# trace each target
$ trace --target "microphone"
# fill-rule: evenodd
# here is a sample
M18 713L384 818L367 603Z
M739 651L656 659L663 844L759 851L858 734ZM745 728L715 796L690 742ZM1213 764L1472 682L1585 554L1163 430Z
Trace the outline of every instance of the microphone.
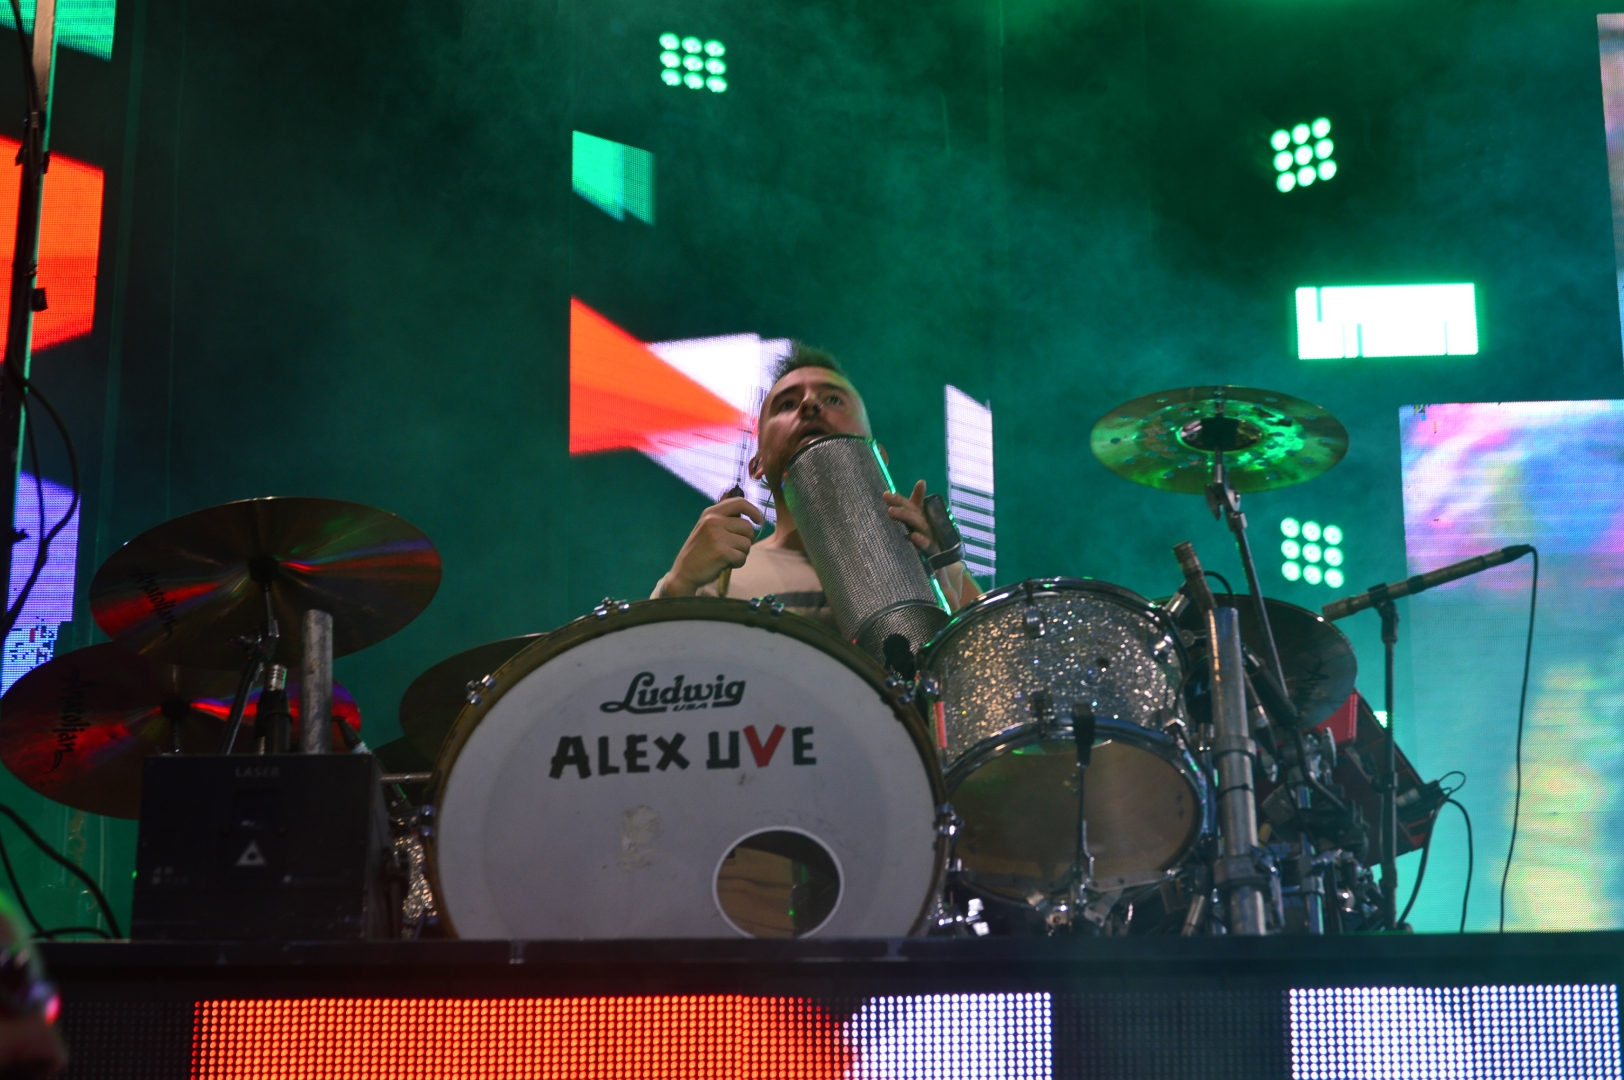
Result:
M1532 545L1520 544L1506 547L1497 551L1467 559L1448 566L1387 585L1377 586L1361 594L1332 602L1322 607L1322 616L1331 622L1374 606L1386 600L1408 596L1515 560L1536 550Z
M1176 545L1173 550L1185 577L1187 594L1203 614L1212 612L1215 607L1215 600L1192 543L1187 541Z

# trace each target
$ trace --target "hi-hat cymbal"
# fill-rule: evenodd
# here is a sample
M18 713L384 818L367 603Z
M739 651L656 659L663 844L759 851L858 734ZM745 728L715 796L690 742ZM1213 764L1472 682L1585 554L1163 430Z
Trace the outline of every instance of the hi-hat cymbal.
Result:
M62 655L24 675L0 700L0 760L30 788L58 802L90 812L131 819L138 818L145 756L156 753L217 753L237 680L228 674L155 663L114 643L104 643ZM359 730L359 712L347 691L334 683L334 713ZM236 748L249 748L258 695L249 704ZM291 711L298 717L298 687L289 685ZM332 749L344 749L336 739Z
M1213 456L1222 450L1230 482L1239 494L1288 486L1314 478L1336 465L1347 452L1348 436L1342 424L1325 409L1283 393L1238 386L1196 386L1150 394L1116 407L1096 424L1091 435L1091 450L1107 468L1130 480L1164 491L1201 494L1212 479Z
M441 661L420 675L408 688L401 701L399 714L402 733L419 752L431 760L437 758L443 742L465 704L468 684L494 671L525 647L544 635L530 634L488 643L463 652Z
M1265 598L1287 686L1287 693L1307 727L1320 723L1342 706L1356 687L1357 665L1351 642L1340 630L1315 612L1283 601ZM1256 615L1255 602L1250 595L1214 594L1218 605L1237 608L1243 645L1267 665L1267 651ZM1178 620L1180 628L1204 634L1206 620L1192 604Z
M261 498L219 505L179 517L143 533L112 554L96 575L89 590L95 622L120 644L156 660L226 670L240 669L247 654L235 639L254 636L266 621L262 585L268 581L281 636L273 659L295 670L299 666L302 615L315 608L333 614L333 655L352 653L391 635L415 619L435 595L440 579L440 557L427 536L396 515L355 503L320 498Z

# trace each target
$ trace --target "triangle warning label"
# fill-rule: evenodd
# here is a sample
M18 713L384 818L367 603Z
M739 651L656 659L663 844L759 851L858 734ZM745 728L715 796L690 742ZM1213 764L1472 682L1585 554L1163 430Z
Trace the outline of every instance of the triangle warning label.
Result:
M233 865L240 868L258 868L268 866L268 861L263 854L256 841L251 841Z

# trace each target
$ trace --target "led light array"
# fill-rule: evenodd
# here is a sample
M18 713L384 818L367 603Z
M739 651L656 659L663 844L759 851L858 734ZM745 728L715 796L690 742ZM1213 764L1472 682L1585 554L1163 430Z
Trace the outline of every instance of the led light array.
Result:
M1287 561L1280 568L1286 580L1294 582L1301 580L1311 585L1324 584L1334 589L1342 587L1346 579L1341 568L1344 558L1340 545L1343 540L1343 532L1338 525L1321 525L1314 521L1299 522L1296 518L1287 517L1281 521L1280 528L1284 538L1281 544L1281 552Z
M1270 136L1270 145L1275 152L1274 165L1277 171L1276 187L1283 194L1299 187L1307 187L1318 181L1329 181L1337 174L1337 164L1332 158L1335 143L1330 139L1331 121L1323 116L1310 123L1299 123L1289 130L1279 129Z
M662 79L669 86L685 86L693 90L708 89L715 93L726 92L728 85L726 78L725 46L718 40L703 41L695 36L680 37L670 32L660 35Z

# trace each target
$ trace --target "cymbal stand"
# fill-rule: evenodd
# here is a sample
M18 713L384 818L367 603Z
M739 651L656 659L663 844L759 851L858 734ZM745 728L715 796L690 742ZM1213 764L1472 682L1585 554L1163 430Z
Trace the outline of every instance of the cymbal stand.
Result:
M264 666L274 654L279 636L278 624L274 613L270 580L260 581L264 601L266 617L265 629L255 636L244 664L230 711L227 716L226 727L219 753L230 755L239 734L248 697Z
M1214 452L1213 477L1206 490L1208 506L1215 518L1223 517L1235 539L1265 645L1268 674L1283 691L1287 686L1247 534L1245 516L1241 509L1241 498L1230 481L1224 459L1224 450Z
M1384 646L1385 665L1384 696L1386 738L1383 746L1380 775L1382 856L1382 892L1385 929L1397 930L1397 871L1396 867L1397 821L1396 788L1397 784L1396 739L1394 724L1395 656L1399 619L1393 599L1389 597L1385 586L1378 586L1379 598L1374 606L1381 618L1381 636Z

